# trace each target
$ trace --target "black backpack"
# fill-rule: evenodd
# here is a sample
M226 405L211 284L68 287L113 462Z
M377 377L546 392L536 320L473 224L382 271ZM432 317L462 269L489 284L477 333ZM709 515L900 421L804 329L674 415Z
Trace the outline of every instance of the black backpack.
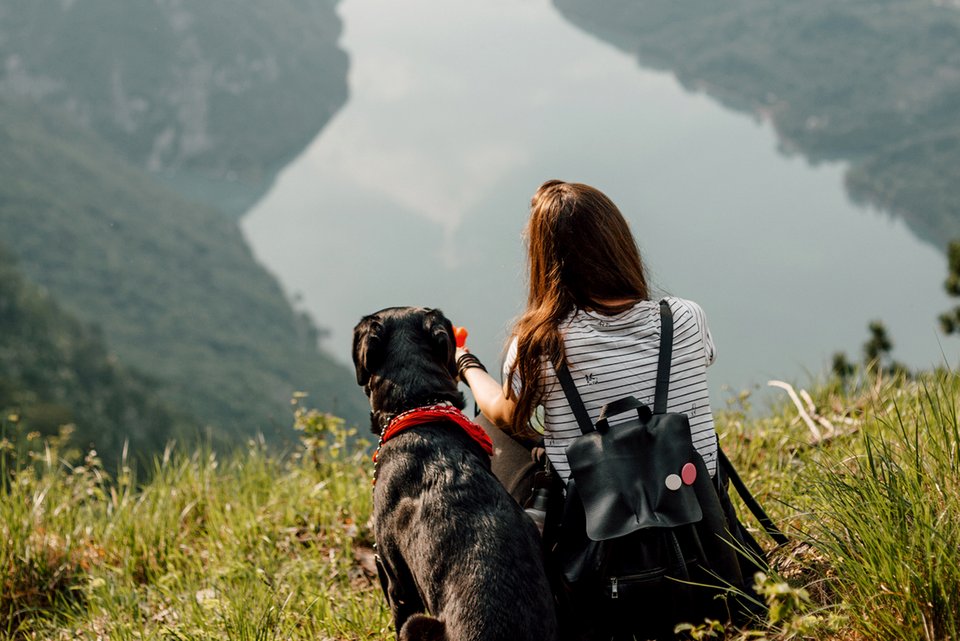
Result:
M561 600L560 614L569 620L562 626L570 639L673 639L675 625L686 622L700 625L706 618L740 623L765 611L765 606L752 590L753 574L766 566L761 548L739 521L727 494L728 474L766 530L780 544L787 540L750 496L719 447L717 476L712 479L692 442L687 416L666 411L674 320L667 302L661 301L661 340L654 410L630 396L604 406L597 424L592 425L567 367L558 368L558 377L583 433L566 451L572 472L562 496L562 505L550 506L553 514L544 540L551 574ZM633 411L636 416L611 428L609 418Z

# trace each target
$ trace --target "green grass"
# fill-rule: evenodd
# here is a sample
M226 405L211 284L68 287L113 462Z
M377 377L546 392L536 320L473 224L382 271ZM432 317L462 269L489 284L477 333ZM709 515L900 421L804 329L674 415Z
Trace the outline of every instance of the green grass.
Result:
M357 561L370 555L371 484L368 455L345 445L352 435L316 412L301 412L297 420L308 444L328 440L321 450L305 450L283 458L269 455L261 443L251 442L245 450L224 459L204 450L187 455L169 451L158 460L150 482L138 487L131 471L123 470L117 479L108 479L95 459L72 466L57 460L56 442L38 450L37 442L9 442L3 458L4 497L0 506L0 536L10 543L0 549L0 639L98 638L123 639L265 639L384 638L388 622L375 577ZM7 467L17 458L28 461L17 470Z
M955 372L940 371L915 377L862 378L846 387L835 381L812 391L811 403L836 431L817 443L791 403L762 418L748 421L744 412L729 412L720 422L724 446L748 478L749 484L780 523L788 524L795 541L773 554L776 579L805 590L810 599L792 610L794 615L777 628L784 639L791 624L803 630L799 638L838 639L960 639L960 476L960 427L957 402L960 380Z
M284 456L272 454L256 441L226 459L203 450L188 454L169 451L157 460L149 482L140 485L128 468L109 480L96 460L70 465L57 459L57 441L30 440L8 422L2 460L3 495L0 505L0 536L11 543L0 550L0 639L381 639L394 634L370 561L371 470L368 449L334 418L298 408L295 421L302 437L299 449ZM750 630L727 630L728 638L785 640L960 639L957 599L960 592L960 428L957 409L960 381L954 372L940 371L911 378L862 378L815 386L805 406L824 436L816 442L792 403L775 406L758 417L744 397L717 416L722 442L754 493L792 537L790 545L771 552L772 570L757 581L772 606L769 619ZM691 631L693 638L715 638L717 627L700 624Z
M818 534L824 550L833 558L838 577L848 587L847 602L868 614L867 632L883 638L893 638L907 628L915 638L960 639L960 483L957 478L960 461L960 435L957 418L957 387L954 380L923 381L912 389L915 399L889 402L889 411L877 417L875 428L864 432L858 445L863 446L825 470L821 482L814 486L817 498L823 505L824 530Z

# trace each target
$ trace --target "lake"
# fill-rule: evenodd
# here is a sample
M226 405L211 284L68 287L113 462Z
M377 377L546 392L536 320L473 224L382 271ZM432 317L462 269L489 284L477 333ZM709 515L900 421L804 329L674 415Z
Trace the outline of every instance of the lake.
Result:
M523 229L531 195L546 178L590 183L607 193L628 217L657 290L698 301L706 313L719 354L710 372L713 402L777 378L804 383L828 369L832 353L842 349L858 360L869 320L883 319L894 342L894 357L915 368L956 361L957 339L938 335L936 316L952 304L942 289L947 259L913 237L899 219L851 204L843 189L843 164L811 165L802 158L782 155L768 123L726 110L706 95L687 93L670 74L642 69L631 57L569 25L545 0L466 2L459 0L407 0L401 3L344 0L339 9L345 25L342 43L351 59L349 103L281 174L272 188L244 219L243 229L257 257L278 277L291 297L329 331L324 348L349 363L351 329L362 315L393 304L437 306L470 331L469 345L490 367L499 361L509 324L525 303Z

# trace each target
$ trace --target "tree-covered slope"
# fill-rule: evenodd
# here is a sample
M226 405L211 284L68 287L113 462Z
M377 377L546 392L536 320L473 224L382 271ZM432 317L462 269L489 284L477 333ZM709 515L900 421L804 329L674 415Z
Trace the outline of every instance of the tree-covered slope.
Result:
M289 424L289 397L294 390L306 390L313 404L359 422L365 415L364 401L350 371L318 351L315 328L291 308L275 279L255 262L235 223L214 209L197 206L154 182L147 174L114 155L109 146L54 113L28 105L0 99L0 237L19 258L23 271L82 321L102 326L107 342L124 363L157 380L159 396L179 410L229 430L249 433L257 428L268 432Z
M0 4L0 94L30 99L63 110L76 122L92 129L134 163L162 176L184 194L240 215L270 185L276 172L307 145L346 99L347 56L337 45L342 23L334 11L336 0L205 0L196 3L177 0L6 0Z
M159 451L186 423L157 399L152 382L125 369L109 353L99 332L81 323L61 309L43 289L25 280L8 250L0 246L0 417L12 416L26 430L55 435L62 425L74 424L72 440L80 448L96 447L103 460L112 466L120 457L126 439L132 452Z
M787 150L799 151L813 160L840 159L853 163L847 183L853 197L885 207L902 216L918 236L942 248L950 238L960 236L960 181L956 181L960 158L960 14L955 3L920 0L809 0L802 2L729 1L613 0L599 4L582 0L553 0L556 7L571 22L637 57L641 64L672 71L685 86L707 92L729 106L770 118Z

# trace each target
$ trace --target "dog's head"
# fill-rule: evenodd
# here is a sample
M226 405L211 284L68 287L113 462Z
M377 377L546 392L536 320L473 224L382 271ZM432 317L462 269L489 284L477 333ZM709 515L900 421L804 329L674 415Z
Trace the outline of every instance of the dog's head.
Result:
M426 404L449 401L461 410L464 406L464 399L457 386L456 349L453 326L440 310L415 307L391 307L363 317L354 329L352 353L358 382L368 395L374 415L391 415ZM380 431L374 416L374 431Z

